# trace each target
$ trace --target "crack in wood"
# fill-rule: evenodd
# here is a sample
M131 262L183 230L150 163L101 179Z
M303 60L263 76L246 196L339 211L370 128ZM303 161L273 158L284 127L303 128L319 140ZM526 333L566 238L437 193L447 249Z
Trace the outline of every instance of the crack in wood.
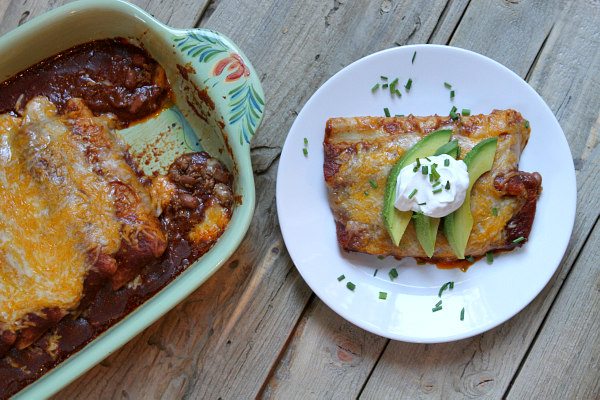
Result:
M546 46L548 39L550 36L554 28L554 23L549 30L536 54L532 63L526 74L524 79L529 82L529 80L538 63L538 62L543 51Z
M325 26L328 27L331 25L330 20L333 16L339 9L343 3L339 0L334 0L334 4L332 8L330 9L325 17Z
M447 41L446 42L447 46L451 43L458 28L461 24L463 19L467 12L471 4L471 0L469 0L466 7L465 7L452 32L449 36Z

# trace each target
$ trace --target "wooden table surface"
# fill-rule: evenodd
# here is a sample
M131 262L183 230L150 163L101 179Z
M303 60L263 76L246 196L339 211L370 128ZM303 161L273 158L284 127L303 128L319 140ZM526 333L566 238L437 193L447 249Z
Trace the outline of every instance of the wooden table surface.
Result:
M244 51L259 72L266 94L266 113L261 129L252 142L252 157L257 188L257 209L245 241L225 266L189 298L118 351L59 393L58 398L200 398L204 399L291 398L485 398L600 399L600 145L600 0L591 0L217 0L135 0L137 4L167 24L177 27L199 26L217 30L231 37ZM559 120L569 142L577 173L578 209L572 239L558 271L542 293L517 316L487 333L449 344L421 345L387 340L357 328L336 315L315 296L301 278L286 251L279 228L275 204L275 179L281 149L293 120L314 91L338 70L359 58L382 49L413 43L447 44L477 51L502 63L527 80L541 94ZM1 34L64 2L53 0L0 0ZM561 215L541 215L537 218L553 218L560 227Z

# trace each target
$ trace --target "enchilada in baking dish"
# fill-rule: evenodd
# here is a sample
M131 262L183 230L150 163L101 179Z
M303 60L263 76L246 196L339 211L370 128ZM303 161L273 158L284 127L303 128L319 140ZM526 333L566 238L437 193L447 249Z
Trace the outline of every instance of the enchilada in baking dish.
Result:
M469 198L473 224L464 253L469 258L482 256L491 251L512 249L526 242L533 222L537 200L541 192L541 175L518 170L519 158L528 140L530 132L529 124L516 110L495 110L489 115L461 116L457 118L434 116L332 118L327 121L324 142L324 175L328 190L329 201L335 219L338 243L343 250L384 256L413 257L439 263L456 262L459 258L443 233L444 220L434 240L435 246L431 257L424 251L418 240L414 219L407 225L398 245L394 244L386 229L382 215L386 183L391 170L407 151L431 132L449 129L460 150L458 159L462 159L479 143L487 139L496 139L497 146L489 172L483 174L474 184Z

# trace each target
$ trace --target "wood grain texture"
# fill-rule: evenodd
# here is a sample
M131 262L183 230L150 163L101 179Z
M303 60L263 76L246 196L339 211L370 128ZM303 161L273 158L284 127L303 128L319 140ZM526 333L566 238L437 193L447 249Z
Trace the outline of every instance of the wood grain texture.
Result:
M387 342L386 339L370 333L347 322L338 316L321 301L312 302L303 316L273 375L261 394L262 399L305 399L356 398Z
M557 115L569 142L575 159L583 158L577 173L578 201L578 212L572 238L561 266L549 285L525 310L503 325L482 335L448 345L419 345L391 342L363 392L363 398L473 398L480 397L499 398L503 396L562 285L573 263L577 258L600 211L599 189L592 183L600 179L600 149L597 145L597 139L600 98L591 94L597 92L598 55L600 48L598 25L598 5L594 2L573 2L566 7L555 22L552 32L539 56L528 61L536 61L531 74L531 82ZM536 365L541 371L553 369L553 365ZM523 74L527 72L527 65L518 60ZM522 53L517 49L513 54L517 56ZM397 376L405 376L406 379L398 380Z
M600 307L600 269L597 264L600 259L600 224L596 223L595 227L581 254L568 277L562 289L515 382L508 394L508 399L546 398L551 399L600 399L600 315L597 311Z
M209 0L183 0L179 1L149 0L132 0L131 2L139 6L154 16L162 22L173 27L189 28L194 26L209 3ZM41 14L72 1L70 0L0 0L0 35L5 33Z

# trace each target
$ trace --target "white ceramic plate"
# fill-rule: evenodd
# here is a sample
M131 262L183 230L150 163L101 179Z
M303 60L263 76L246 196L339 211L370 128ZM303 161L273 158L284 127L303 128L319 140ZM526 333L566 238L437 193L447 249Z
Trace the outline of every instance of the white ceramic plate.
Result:
M472 336L490 329L509 319L525 307L545 286L557 268L566 249L574 222L576 198L576 186L573 162L566 139L554 115L538 94L522 79L502 65L481 55L461 49L434 45L416 45L390 49L366 57L346 67L326 82L305 105L291 128L283 149L277 177L277 207L284 240L294 263L309 286L332 309L347 320L373 333L397 340L428 343L451 341ZM521 158L520 170L540 172L543 178L543 189L529 241L522 249L498 255L491 266L481 259L466 272L439 269L432 265L417 265L413 259L396 260L390 257L381 260L374 256L342 252L338 246L333 217L328 202L323 173L323 139L326 120L333 116L383 116L383 108L387 106L392 114L447 115L452 106L471 109L472 114L489 113L494 109L514 108L530 121L532 131L530 140ZM380 75L399 78L402 84L412 77L413 83L409 94L402 88L403 98L391 98L388 91L371 92L371 87L380 80ZM454 281L454 289L443 292L443 310L433 313L441 285L449 281ZM450 101L449 90L444 87L443 82L451 83L456 92L454 102ZM400 276L392 282L388 275L391 268L396 268ZM308 157L303 156L304 137L308 138ZM353 292L345 287L349 280L357 286ZM379 300L379 292L388 292L387 300ZM339 275L345 275L346 279L338 283ZM464 321L459 320L464 306ZM410 61L416 50L414 65Z

